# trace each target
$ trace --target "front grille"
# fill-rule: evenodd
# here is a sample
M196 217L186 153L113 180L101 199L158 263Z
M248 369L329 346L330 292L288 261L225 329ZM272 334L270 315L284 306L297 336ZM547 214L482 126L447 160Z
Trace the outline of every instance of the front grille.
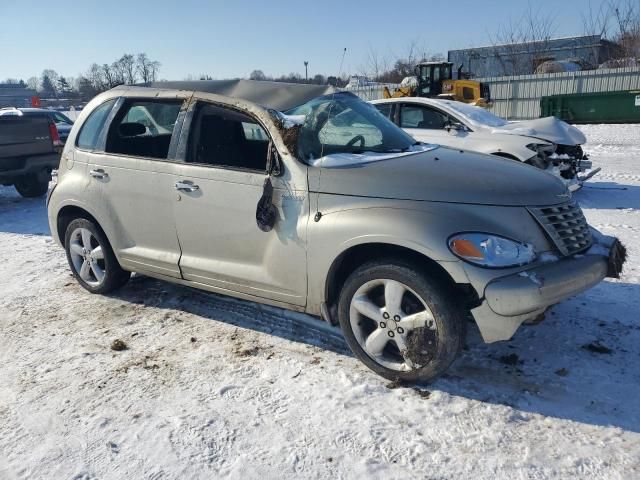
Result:
M550 207L528 207L528 209L540 224L564 256L581 252L591 246L592 242L592 238L590 230L582 211L574 201L562 205Z

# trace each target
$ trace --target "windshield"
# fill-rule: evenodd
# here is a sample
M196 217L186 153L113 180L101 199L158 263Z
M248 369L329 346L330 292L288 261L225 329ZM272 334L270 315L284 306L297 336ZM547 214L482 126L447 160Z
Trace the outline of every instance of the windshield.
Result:
M449 107L463 115L472 122L481 125L493 127L499 127L507 125L507 121L491 113L487 110L483 108L467 104L460 102L448 101L446 102Z
M361 153L368 152L389 153L406 151L417 142L385 117L372 105L363 101L351 93L343 92L316 98L285 113L298 116L303 120L299 128L296 150L297 157L306 161L317 159L326 155L338 153Z

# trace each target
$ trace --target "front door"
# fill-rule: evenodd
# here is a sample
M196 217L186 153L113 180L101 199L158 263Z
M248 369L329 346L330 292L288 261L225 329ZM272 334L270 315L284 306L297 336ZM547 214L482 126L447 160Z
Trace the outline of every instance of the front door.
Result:
M454 130L449 131L446 127L449 122L456 121L443 112L425 105L409 103L405 103L400 105L399 120L399 125L403 129L417 140L427 143L436 143L457 148L468 149L465 140L467 136L467 132Z
M284 303L303 306L306 302L306 229L309 211L308 188L297 190L290 188L288 172L271 179L274 187L274 204L279 212L274 228L268 232L261 231L256 224L256 207L263 193L270 139L267 133L254 118L240 111L200 101L193 110L185 161L181 168L177 194L181 197L176 206L176 224L182 252L180 267L184 278L193 282L208 285L220 290L265 298Z

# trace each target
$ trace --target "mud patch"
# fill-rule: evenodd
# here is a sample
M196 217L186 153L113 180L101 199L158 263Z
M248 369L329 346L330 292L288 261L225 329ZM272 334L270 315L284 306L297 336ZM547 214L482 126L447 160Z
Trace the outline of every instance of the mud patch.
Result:
M110 346L111 350L118 351L123 351L128 349L127 345L123 340L119 339L114 339Z
M582 348L593 353L604 354L612 354L613 352L614 351L610 348L603 345L599 342L595 341L588 344L583 345Z
M408 358L415 366L420 367L427 365L433 360L437 347L437 340L435 331L425 327L414 329L407 334L406 343L407 348L404 354L405 358Z
M499 362L511 366L520 365L524 363L524 361L520 359L518 355L514 353L512 353L512 354L500 356L498 359Z

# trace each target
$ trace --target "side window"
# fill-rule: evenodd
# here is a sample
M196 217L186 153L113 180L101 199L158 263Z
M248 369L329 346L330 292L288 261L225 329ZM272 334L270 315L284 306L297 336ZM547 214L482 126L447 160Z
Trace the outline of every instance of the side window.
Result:
M99 106L91 113L82 126L76 142L76 146L82 149L92 150L96 149L99 137L105 122L116 100L114 99L106 102Z
M447 116L435 110L428 107L415 105L403 105L401 111L401 128L408 128L431 129L444 129L447 122Z
M383 115L387 118L391 118L392 105L394 104L390 103L382 103L380 104L374 104L375 108Z
M110 127L107 139L105 151L110 153L163 159L167 158L169 148L175 123L183 101L135 101L126 102Z
M240 169L254 170L264 172L266 168L269 137L262 127L251 117L241 112L212 105L202 104L197 107L191 129L187 161L191 163Z

